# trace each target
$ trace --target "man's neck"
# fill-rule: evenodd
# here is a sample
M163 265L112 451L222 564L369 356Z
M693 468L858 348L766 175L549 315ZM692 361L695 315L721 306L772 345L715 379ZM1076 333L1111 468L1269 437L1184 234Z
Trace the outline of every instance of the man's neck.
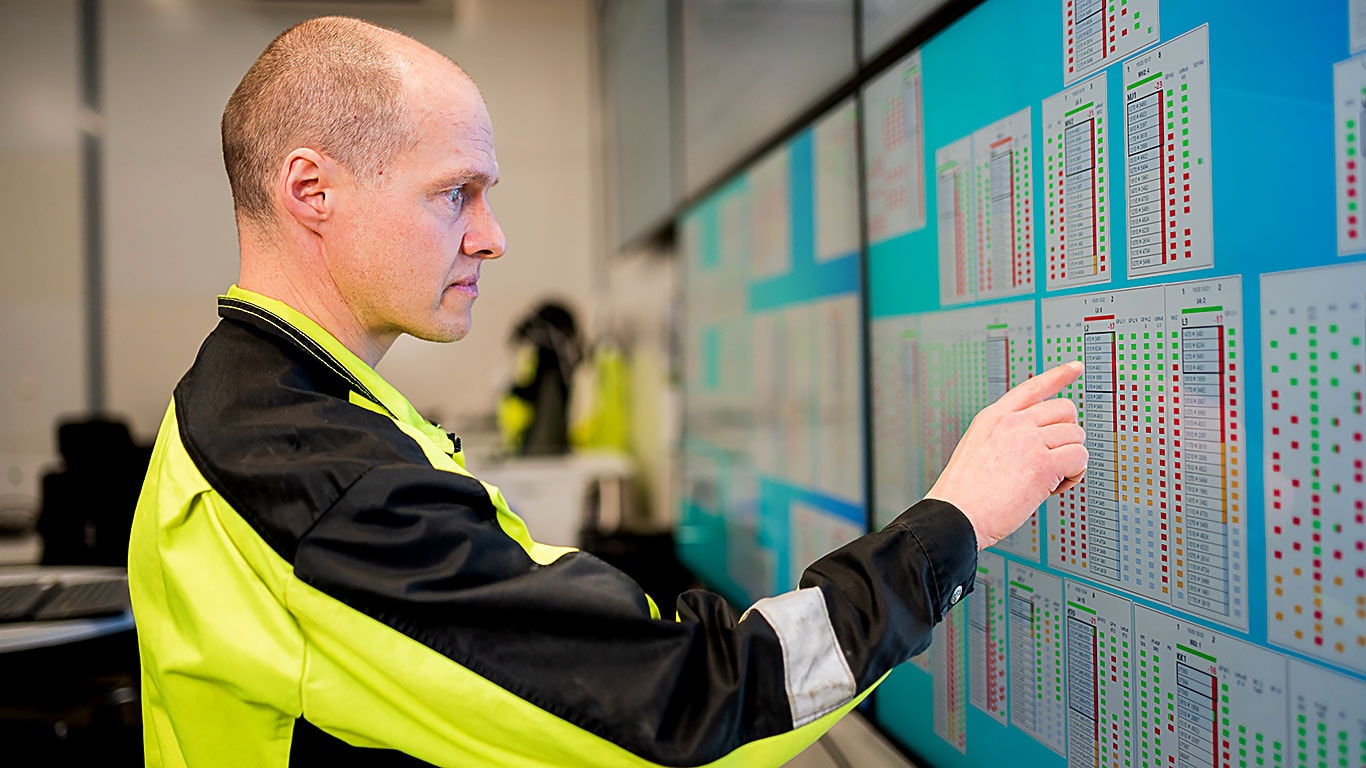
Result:
M237 284L242 288L282 302L311 319L372 368L376 367L395 339L391 337L378 337L367 330L318 259L318 269L291 267L304 260L289 254L267 253L255 248L243 236L241 247L241 269Z

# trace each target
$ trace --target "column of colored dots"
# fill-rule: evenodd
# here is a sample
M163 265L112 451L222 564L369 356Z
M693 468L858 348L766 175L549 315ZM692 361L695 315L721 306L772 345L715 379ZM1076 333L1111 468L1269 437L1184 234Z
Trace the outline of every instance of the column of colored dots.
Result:
M975 219L971 136L967 136L936 151L935 157L940 299L942 306L966 302L975 296L977 281L977 252L975 240L977 228Z
M1133 683L1136 659L1132 627L1132 603L1127 600L1068 580L1065 585L1067 622L1068 764L1073 767L1129 768L1143 763L1135 761Z
M1344 255L1366 251L1366 224L1362 218L1361 204L1364 189L1359 177L1362 171L1360 164L1366 148L1366 56L1358 57L1337 63L1334 68L1336 182L1337 194L1337 232L1338 252Z
M1247 551L1242 480L1244 396L1241 353L1241 281L1237 277L1170 285L1167 290L1169 335L1174 349L1171 366L1172 408L1172 472L1174 499L1176 606L1246 629L1246 590Z
M1105 72L1043 101L1045 145L1045 205L1048 223L1046 284L1049 290L1076 285L1105 282L1110 279L1109 248L1107 147L1105 126L1107 81Z
M1288 704L1287 664L1283 656L1253 645L1228 638L1220 638L1218 677L1219 693L1218 768L1280 768L1284 765L1285 747L1289 740L1286 723Z
M1292 658L1289 664L1289 692L1292 731L1290 735L1290 764L1296 768L1358 768L1366 764L1366 717L1363 713L1362 702L1366 702L1366 683L1330 671Z
M1086 474L1078 484L1068 491L1050 496L1046 506L1049 523L1047 527L1049 539L1048 565L1081 574L1087 566L1088 556L1085 528L1088 509L1086 501L1090 485L1095 477L1104 478L1111 469L1101 466L1093 455ZM1091 306L1097 300L1095 296L1052 299L1043 302L1043 369L1084 358L1085 334L1084 318L1090 311L1105 313L1103 304ZM1066 387L1060 395L1078 404L1084 404L1084 377ZM1084 407L1078 406L1078 421L1090 437L1091 427Z
M969 675L970 702L1004 725L1007 721L1006 581L1004 557L984 551L979 556L974 593L968 597Z
M1031 377L1036 369L1034 302L1016 302L977 309L984 315L987 356L987 380L986 403L994 402L1009 389ZM1040 560L1039 523L1037 514L1032 516L1014 532L994 545L995 549L1007 551L1036 561Z
M1121 547L1121 587L1164 602L1170 602L1168 562L1170 544L1168 536L1170 492L1168 474L1169 408L1165 367L1167 345L1164 339L1163 297L1159 288L1115 292L1117 356L1118 462L1119 467L1118 530Z
M1208 62L1208 26L1201 26L1147 53L1133 57L1124 63L1128 175L1129 276L1137 277L1213 266L1210 170L1210 118Z
M1008 569L1009 672L1011 681L1009 703L1011 723L1059 754L1065 753L1066 707L1063 698L1063 608L1062 579L1040 571L1010 562Z
M978 291L978 297L1011 295L1031 290L1033 283L1032 131L1030 108L1021 111L977 131L972 135L976 199L975 203Z
M1064 83L1070 83L1081 78L1155 42L1160 39L1158 0L1063 0L1064 25L1063 30Z
M1264 450L1269 459L1265 481L1266 533L1268 552L1268 640L1358 671L1366 671L1366 495L1363 464L1366 448L1362 399L1366 384L1366 263L1262 275L1263 392L1265 401Z
M931 673L933 677L934 717L934 730L937 735L964 754L967 748L966 713L968 704L967 683L967 642L966 609L961 603L950 611L935 629L930 651Z

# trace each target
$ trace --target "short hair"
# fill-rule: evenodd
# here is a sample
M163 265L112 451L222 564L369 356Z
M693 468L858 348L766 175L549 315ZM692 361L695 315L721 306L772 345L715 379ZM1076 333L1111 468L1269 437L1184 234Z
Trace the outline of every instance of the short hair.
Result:
M392 32L358 19L334 16L316 18L294 25L277 36L254 62L228 100L221 122L223 155L238 218L265 225L273 220L273 208L270 187L286 154L301 146L315 149L342 164L363 183L378 173L390 158L414 145L416 138L408 113L402 62L392 51Z

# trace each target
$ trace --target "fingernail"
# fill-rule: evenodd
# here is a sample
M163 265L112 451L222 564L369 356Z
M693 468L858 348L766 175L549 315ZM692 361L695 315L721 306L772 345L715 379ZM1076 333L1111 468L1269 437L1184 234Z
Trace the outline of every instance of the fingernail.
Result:
M1078 360L1075 360L1068 363L1067 364L1072 370L1080 372L1083 368L1082 362Z

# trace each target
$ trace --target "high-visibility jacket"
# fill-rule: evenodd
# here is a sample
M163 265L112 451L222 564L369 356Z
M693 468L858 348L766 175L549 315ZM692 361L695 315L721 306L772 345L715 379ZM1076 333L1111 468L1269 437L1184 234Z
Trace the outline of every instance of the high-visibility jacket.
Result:
M314 322L283 303L233 287L219 302L221 321L176 389L158 437L130 537L129 578L141 657L145 755L150 766L238 766L434 764L448 766L757 766L782 764L854 707L888 670L928 646L931 628L972 584L977 556L971 526L958 510L942 502L922 501L882 531L857 540L807 568L798 590L759 601L738 619L720 597L701 591L686 592L666 618L630 578L587 553L536 543L498 490L467 472L458 440L422 418L404 397Z

